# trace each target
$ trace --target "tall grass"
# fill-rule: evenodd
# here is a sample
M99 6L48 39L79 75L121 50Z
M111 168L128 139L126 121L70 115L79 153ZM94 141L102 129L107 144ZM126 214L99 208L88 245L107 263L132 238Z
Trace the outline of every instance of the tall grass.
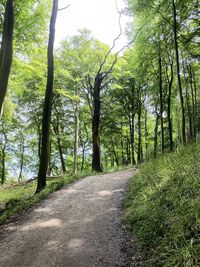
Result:
M167 155L163 156L156 160L153 160L140 166L140 173L133 177L130 190L127 196L126 203L126 219L130 225L140 244L146 261L144 266L156 266L169 267L178 266L183 267L196 266L200 266L200 145L194 144Z

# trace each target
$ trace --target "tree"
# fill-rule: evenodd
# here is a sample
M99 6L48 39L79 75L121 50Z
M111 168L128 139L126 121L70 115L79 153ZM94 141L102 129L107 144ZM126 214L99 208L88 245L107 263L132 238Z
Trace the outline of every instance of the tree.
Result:
M3 109L3 105L5 98L7 90L10 71L12 63L13 53L13 37L14 19L14 15L13 0L7 0L6 2L4 20L3 27L3 31L1 44L0 53L0 116L2 116Z
M37 186L36 193L39 193L41 190L45 188L46 184L46 175L48 166L49 146L49 136L50 132L51 114L52 103L53 91L54 69L54 62L53 53L54 47L55 31L55 27L57 15L58 7L58 0L54 0L53 3L52 13L50 23L49 33L48 52L47 59L48 57L48 72L46 90L44 105L43 111L42 128L42 136L41 153L40 160Z

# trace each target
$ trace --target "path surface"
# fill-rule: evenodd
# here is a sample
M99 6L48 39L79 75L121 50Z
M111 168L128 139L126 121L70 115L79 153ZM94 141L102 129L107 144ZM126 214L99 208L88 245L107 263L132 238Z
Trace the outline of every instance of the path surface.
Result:
M121 205L123 196L129 180L133 175L135 171L134 169L96 176L91 176L83 179L52 194L45 200L34 207L16 217L15 221L0 227L0 267L19 267L32 266L49 267L53 266L82 267L91 267L96 266L103 267L126 266L132 266L127 261L126 255L122 253L122 242L124 238L124 234L123 227L121 223Z

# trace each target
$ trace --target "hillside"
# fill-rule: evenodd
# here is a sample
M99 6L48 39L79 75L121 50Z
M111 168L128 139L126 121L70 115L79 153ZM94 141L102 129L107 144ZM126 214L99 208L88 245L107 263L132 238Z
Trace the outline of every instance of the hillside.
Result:
M175 152L151 161L140 165L140 173L133 177L130 190L127 197L126 208L126 218L134 234L138 239L142 249L146 262L145 266L200 266L200 201L200 145L194 144L186 147Z

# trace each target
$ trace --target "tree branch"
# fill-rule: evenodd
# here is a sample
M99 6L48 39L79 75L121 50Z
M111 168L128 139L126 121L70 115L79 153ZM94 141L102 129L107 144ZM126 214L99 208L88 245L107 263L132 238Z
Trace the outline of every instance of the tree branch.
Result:
M137 32L133 39L125 45L115 54L115 58L109 70L103 75L103 79L107 77L112 71L114 66L116 63L118 59L118 55L131 45L136 39L139 33L143 28L145 24L137 31Z
M58 9L58 11L62 11L65 10L71 6L71 4L70 4L65 7Z
M119 11L117 4L117 0L115 0L115 3L116 9L119 15L118 24L119 22L119 31L120 29L118 36L113 40L113 44L112 46L107 53L104 58L104 59L100 65L100 67L98 71L98 73L100 73L102 69L103 66L107 60L108 57L114 48L116 44L117 40L119 40L120 36L121 38L122 33L121 20L122 12Z

